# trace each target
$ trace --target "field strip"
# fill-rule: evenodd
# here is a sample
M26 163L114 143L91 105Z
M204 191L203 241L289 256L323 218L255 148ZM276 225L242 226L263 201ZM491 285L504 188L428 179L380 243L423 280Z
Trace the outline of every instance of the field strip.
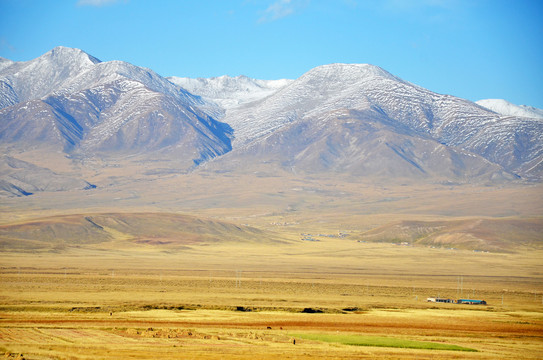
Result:
M310 314L275 312L246 312L210 310L175 311L173 310L153 310L115 313L111 316L105 313L90 314L23 312L0 312L0 328L39 328L43 331L48 328L61 328L65 329L82 327L100 329L120 327L129 328L190 328L279 329L291 330L296 329L320 329L324 331L345 331L375 334L391 332L417 333L426 334L449 331L461 334L483 335L487 333L498 333L504 335L541 337L543 333L543 325L540 321L528 322L518 322L512 317L490 313L454 312L450 315L464 316L462 318L446 316L447 312L422 311L413 313L411 317L406 317L404 312L389 312L377 311L360 314ZM471 321L472 316L479 318L476 322Z
M422 341L407 340L395 337L390 337L359 335L344 335L297 333L292 333L292 337L324 342L335 343L347 345L360 346L380 347L401 348L432 350L438 350L461 351L476 352L477 350L470 348L463 347L451 344Z

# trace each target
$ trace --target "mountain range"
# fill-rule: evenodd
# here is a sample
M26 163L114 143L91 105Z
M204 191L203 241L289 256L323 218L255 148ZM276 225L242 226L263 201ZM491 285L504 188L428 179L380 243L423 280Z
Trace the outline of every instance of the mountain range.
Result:
M3 156L1 161L0 194L21 196L40 191L95 188L93 179L82 179L90 162L122 167L126 162L145 165L148 173L153 173L153 163L166 163L170 173L182 173L204 169L222 173L226 172L285 171L297 174L334 174L385 181L475 182L542 181L543 175L543 110L492 101L473 102L453 96L438 94L403 80L376 66L365 64L330 64L314 68L295 80L256 80L244 76L195 79L179 77L163 77L151 70L120 61L103 62L79 49L58 47L35 59L22 63L0 58L0 146ZM52 160L60 155L72 164L69 171Z

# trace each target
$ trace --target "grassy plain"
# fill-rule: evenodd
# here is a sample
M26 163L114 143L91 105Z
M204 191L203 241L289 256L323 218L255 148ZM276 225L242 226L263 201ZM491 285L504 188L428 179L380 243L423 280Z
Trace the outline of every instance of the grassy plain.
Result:
M543 194L541 185L492 187L415 184L386 187L332 179L303 179L265 175L246 177L225 174L220 180L206 172L184 176L164 176L151 183L140 179L135 171L133 181L118 187L106 186L115 180L113 173L97 172L91 182L99 184L97 191L63 193L61 202L57 194L45 193L22 199L2 199L0 217L3 245L0 263L0 348L14 359L20 352L28 359L273 359L376 359L541 359L543 351L543 249L537 233L543 212ZM390 229L401 236L430 235L448 240L435 248L424 242L410 246L368 241L364 236L379 233L382 240ZM488 306L427 303L429 296L486 299ZM466 239L480 239L489 252L452 248ZM404 348L395 345L433 343L446 349ZM12 246L31 234L38 238L20 247ZM459 352L457 347L476 350ZM367 346L351 345L361 341Z
M205 358L337 358L426 358L453 359L540 358L543 344L543 292L540 260L543 253L494 254L457 250L405 247L388 244L357 243L340 239L329 239L313 243L303 242L280 246L256 244L244 247L233 244L198 246L179 252L76 250L60 254L4 254L1 277L0 346L12 354L24 353L28 359ZM490 304L486 306L427 303L428 296L483 298ZM382 345L384 339L390 343L432 342L447 347L460 347L477 350L473 352L449 350L402 348ZM318 341L318 336L328 340L332 336L362 337L374 345L361 347L339 342ZM458 284L462 274L462 289Z

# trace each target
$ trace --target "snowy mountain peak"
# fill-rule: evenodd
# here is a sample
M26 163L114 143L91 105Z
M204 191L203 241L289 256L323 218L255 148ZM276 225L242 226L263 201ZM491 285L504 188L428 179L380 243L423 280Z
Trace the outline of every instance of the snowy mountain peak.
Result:
M58 46L37 58L26 62L13 62L5 66L0 61L0 109L21 102L36 99L43 99L51 95L68 94L124 80L139 82L152 91L169 95L194 104L203 105L200 100L149 69L140 67L118 60L103 62L79 49Z
M0 70L0 83L3 88L11 89L11 93L8 99L4 100L0 104L2 108L18 102L41 98L56 90L64 88L68 82L81 73L90 69L101 61L79 49L63 47L57 47L35 59L24 62L14 62Z
M66 62L66 60L71 60L75 62L89 62L92 64L96 64L101 62L100 60L94 57L79 49L60 46L54 48L40 57L41 58L48 58L57 62Z
M401 79L396 77L385 70L377 66L369 64L353 64L335 63L333 64L323 65L312 69L303 75L302 77L316 77L322 79L322 80L335 81L342 79L353 81L357 81L365 79L369 79L380 78L398 81L402 81Z
M4 58L0 57L0 71L5 68L13 64L14 62L14 61Z
M253 106L245 105L228 111L223 121L227 122L236 132L236 138L234 142L237 146L243 146L253 141L266 136L286 125L306 117L312 117L316 114L320 114L339 109L351 109L362 110L371 107L372 102L371 97L377 93L389 93L393 90L398 88L398 84L410 85L377 66L366 64L343 64L337 63L317 67L310 70L297 79L262 100L260 106Z
M523 105L516 105L502 99L487 99L483 100L475 101L479 105L495 112L502 115L509 116L515 116L526 117L539 118L543 119L543 110L534 107Z

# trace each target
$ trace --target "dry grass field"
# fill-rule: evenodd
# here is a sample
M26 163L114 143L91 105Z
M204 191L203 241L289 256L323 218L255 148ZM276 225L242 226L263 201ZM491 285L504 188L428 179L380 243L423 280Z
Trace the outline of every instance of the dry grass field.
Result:
M28 359L104 359L135 358L142 359L275 358L311 359L400 358L457 359L540 358L543 344L543 286L540 260L543 252L497 254L352 242L341 238L279 246L256 244L245 246L237 244L201 245L180 251L74 250L62 254L5 253L1 275L0 344L4 351L15 356L21 353ZM370 345L383 337L394 343L419 342L461 347L475 351L442 350ZM426 298L431 296L486 299L488 306L427 303ZM311 340L311 336L361 336L368 346Z
M543 198L541 185L498 187L437 185L399 185L390 187L327 179L280 178L269 175L250 177L223 176L220 181L207 173L164 177L144 191L135 172L134 181L118 188L105 186L113 174L96 173L93 182L100 184L96 191L65 193L61 202L55 194L45 193L22 199L2 199L0 206L0 347L6 358L47 359L272 359L542 359L543 353L543 252L541 233ZM485 299L487 306L428 303L426 297Z

